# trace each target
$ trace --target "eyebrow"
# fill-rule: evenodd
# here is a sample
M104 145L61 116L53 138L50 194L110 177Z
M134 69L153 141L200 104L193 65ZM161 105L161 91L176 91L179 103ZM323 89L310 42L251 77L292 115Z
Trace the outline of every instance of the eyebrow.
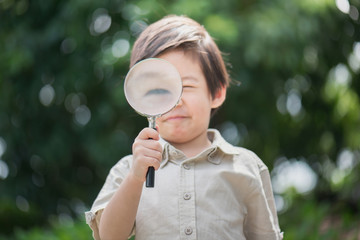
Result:
M181 78L183 80L181 81L189 80L194 82L198 82L199 81L196 77L189 75L187 75Z

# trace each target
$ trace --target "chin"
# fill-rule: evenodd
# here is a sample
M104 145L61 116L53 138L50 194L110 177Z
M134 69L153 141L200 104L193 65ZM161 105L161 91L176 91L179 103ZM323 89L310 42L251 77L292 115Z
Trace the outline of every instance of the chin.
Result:
M178 133L175 133L171 134L161 135L163 139L170 143L180 144L186 142L187 140L187 138L185 138L184 134Z
M176 137L180 135L184 135L187 133L185 132L183 127L177 127L162 125L164 126L159 125L159 131L161 135L161 136Z

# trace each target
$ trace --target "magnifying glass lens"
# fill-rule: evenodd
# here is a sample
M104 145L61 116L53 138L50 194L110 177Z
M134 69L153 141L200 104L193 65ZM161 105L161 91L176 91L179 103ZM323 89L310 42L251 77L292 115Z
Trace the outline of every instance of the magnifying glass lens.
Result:
M129 72L125 80L125 84L124 88L126 97L130 105L140 114L148 117L161 115L171 110L179 101L182 91L182 84L180 76L176 68L170 63L162 59L154 58L150 58L137 63Z

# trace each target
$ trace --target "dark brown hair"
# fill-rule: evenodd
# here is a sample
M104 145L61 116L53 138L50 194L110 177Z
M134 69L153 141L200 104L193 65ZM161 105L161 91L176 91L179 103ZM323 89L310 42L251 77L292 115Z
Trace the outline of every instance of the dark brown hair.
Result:
M229 76L223 59L221 53L213 39L210 36L204 27L197 22L185 16L181 16L169 15L150 25L140 34L133 47L131 58L130 67L142 60L147 58L156 57L165 52L170 50L179 49L192 52L198 59L207 83L208 89L212 97L223 87L228 87L229 83Z

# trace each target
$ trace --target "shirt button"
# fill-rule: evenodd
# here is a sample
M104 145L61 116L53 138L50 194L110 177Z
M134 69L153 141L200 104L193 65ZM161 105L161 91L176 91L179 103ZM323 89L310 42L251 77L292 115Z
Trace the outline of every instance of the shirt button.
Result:
M193 233L193 229L191 227L187 227L187 229L186 227L184 231L186 235L191 235Z
M184 199L187 200L191 199L191 194L189 193L185 193L183 196Z
M186 163L182 165L184 166L183 167L188 170L192 167L188 166L190 165Z

